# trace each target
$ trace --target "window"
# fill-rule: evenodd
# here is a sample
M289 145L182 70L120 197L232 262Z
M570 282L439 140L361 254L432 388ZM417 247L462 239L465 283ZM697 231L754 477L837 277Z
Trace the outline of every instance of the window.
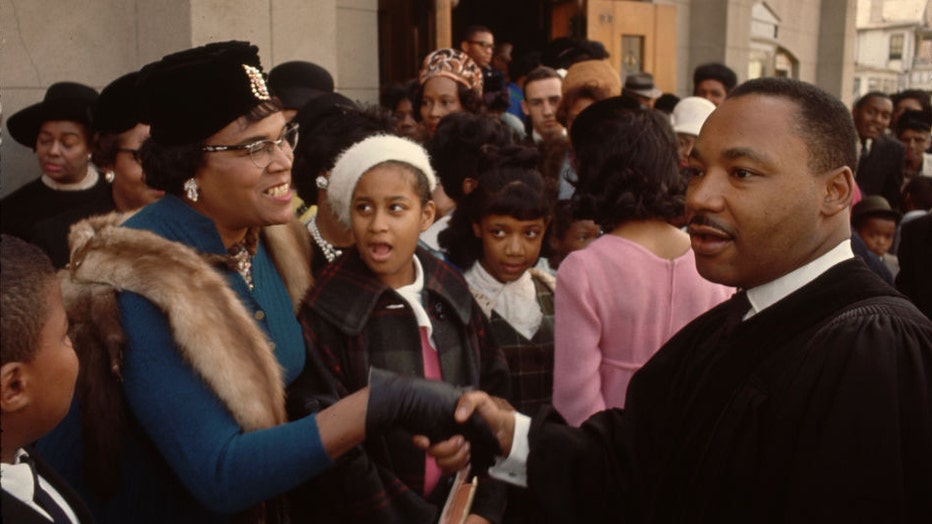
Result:
M889 53L889 60L899 60L903 58L904 34L895 34L890 36Z

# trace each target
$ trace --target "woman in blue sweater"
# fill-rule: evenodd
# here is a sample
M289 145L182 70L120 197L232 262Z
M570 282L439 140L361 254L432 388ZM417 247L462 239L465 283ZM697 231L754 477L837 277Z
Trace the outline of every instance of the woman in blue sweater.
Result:
M176 53L145 67L140 75L143 121L151 121L151 138L142 147L141 156L148 185L166 191L166 197L131 216L98 217L79 224L70 237L72 260L63 287L82 368L75 405L62 425L40 444L53 463L83 492L100 522L277 522L288 518L282 495L328 468L334 459L393 423L439 437L451 435L455 392L395 377L370 380L371 387L305 417L288 421L285 388L309 365L294 308L311 282L308 237L292 214L291 167L298 128L286 125L278 103L266 87L256 48L244 42L225 42ZM110 287L120 291L117 304L107 305ZM435 429L436 420L450 420L446 428Z

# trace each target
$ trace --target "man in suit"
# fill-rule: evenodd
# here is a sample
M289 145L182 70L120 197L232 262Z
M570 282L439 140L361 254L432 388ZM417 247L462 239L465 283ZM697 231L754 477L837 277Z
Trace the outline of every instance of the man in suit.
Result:
M932 323L907 300L873 274L851 253L849 207L853 195L856 133L846 106L814 85L783 78L759 78L739 85L707 119L689 158L686 214L698 271L706 279L742 289L735 297L700 316L673 336L631 379L624 410L607 410L594 415L578 428L567 426L558 412L545 408L530 418L476 390L461 397L456 417L464 421L475 409L491 425L504 460L489 472L504 480L524 485L552 522L932 522Z
M889 96L880 92L869 92L855 102L852 112L858 136L858 150L859 158L856 173L856 181L864 195L881 195L895 208L899 208L905 165L905 147L897 140L884 134L889 125L893 109L893 102Z

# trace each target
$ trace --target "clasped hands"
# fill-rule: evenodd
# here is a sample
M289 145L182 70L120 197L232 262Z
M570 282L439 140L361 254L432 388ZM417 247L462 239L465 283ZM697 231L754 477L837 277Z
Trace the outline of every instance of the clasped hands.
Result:
M482 391L471 391L442 382L401 375L373 368L369 376L370 391L366 416L366 433L370 436L379 434L391 426L400 426L415 434L414 443L436 459L439 467L446 473L453 473L471 462L473 471L485 471L493 462L495 455L507 456L511 448L515 422L514 408L503 399L492 397Z

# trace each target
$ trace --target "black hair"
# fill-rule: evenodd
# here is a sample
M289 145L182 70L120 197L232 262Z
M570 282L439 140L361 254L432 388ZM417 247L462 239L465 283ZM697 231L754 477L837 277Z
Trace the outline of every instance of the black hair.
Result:
M100 132L96 137L91 159L96 166L100 167L114 165L118 150L121 146L120 134L111 132Z
M725 65L718 63L707 63L696 67L693 76L694 93L699 84L703 81L709 79L718 81L725 87L726 94L731 92L737 85L737 77L735 72Z
M857 134L851 114L840 100L814 85L800 81L786 78L758 78L742 83L729 95L729 99L750 95L759 95L786 99L796 105L797 111L790 119L797 134L807 145L809 155L807 167L815 173L821 173L847 165L853 172L857 165L857 155L856 150Z
M19 238L4 234L0 236L0 334L0 363L4 364L12 362L28 362L33 360L37 351L42 330L49 317L47 294L51 285L58 285L51 261L39 248Z
M855 102L853 106L854 111L859 111L870 99L875 98L883 98L892 101L891 96L886 93L879 91L871 91L858 98Z
M596 102L608 98L612 95L607 88L599 86L586 84L572 88L564 93L557 108L555 117L565 127L567 126L568 112L570 107L577 101L583 99L590 99Z
M316 177L332 170L339 155L354 144L374 135L383 134L393 134L394 126L391 117L386 111L376 107L357 107L335 104L321 113L316 113L306 121L301 121L302 114L297 115L295 120L300 126L301 138L295 151L292 172L293 183L299 195L307 205L317 204L318 190L316 184Z
M504 147L518 142L514 131L500 119L491 115L479 115L461 112L448 115L441 119L433 136L425 146L431 159L431 163L447 195L458 203L463 197L462 185L466 178L478 179L480 148L485 145Z
M577 219L590 218L606 232L627 221L651 219L673 220L683 213L686 183L677 170L677 140L667 116L657 111L639 108L623 97L614 97L596 103L585 109L577 118L571 130L571 137L576 162L578 181L573 198Z
M459 82L455 82L460 103L464 111L476 114L480 114L485 112L485 107L483 97L474 90L467 87L463 84ZM419 122L422 121L420 110L423 100L423 83L415 89L413 99L414 119Z
M486 26L482 25L470 25L464 30L463 35L461 42L464 41L468 42L472 38L479 33L486 33L493 34L492 30Z
M516 81L523 76L527 75L532 70L541 64L541 53L536 51L523 53L516 57L509 63L508 68L509 77L512 81Z
M445 250L451 262L464 269L472 266L482 255L482 240L473 233L473 224L478 223L487 215L506 215L522 221L540 219L549 220L554 202L553 193L547 189L542 176L537 169L538 153L534 147L514 145L503 148L488 146L483 148L481 155L479 183L474 191L464 197L455 210L448 228L439 235L438 241Z
M596 59L597 60L609 58L609 53L601 42L593 40L563 37L550 40L542 55L542 64L546 65L555 69L567 69L572 65L581 61Z
M389 166L396 167L412 173L415 177L414 188L415 193L418 195L421 206L424 206L432 198L431 193L430 184L426 174L419 168L409 163L399 160L389 159L374 165L367 169L363 174L370 172L377 168Z
M195 175L198 170L203 164L205 152L202 151L203 141L194 143L168 146L160 144L149 138L140 147L140 160L143 170L145 184L152 188L158 189L177 196L182 194L184 182ZM243 116L247 123L254 123L282 110L281 102L275 99L260 103Z
M924 91L916 89L908 89L890 96L895 108L900 101L910 99L915 100L919 103L923 110L932 111L932 100L930 100L930 94Z
M932 209L932 177L916 176L907 183L903 191L904 199L908 197L913 206L917 209L926 210Z
M380 106L388 110L393 112L401 101L407 99L413 102L414 96L413 92L417 85L417 80L414 79L407 82L390 84L381 90L379 101Z
M562 78L556 70L547 66L541 65L530 71L525 78L523 92L526 98L527 94L527 88L528 84L538 81L553 78L560 79L562 84Z
M678 102L680 101L680 98L671 93L664 93L654 101L654 109L670 115Z
M909 130L920 131L928 133L932 130L932 109L923 109L921 110L908 110L903 112L897 120L895 132L898 138L904 131Z

